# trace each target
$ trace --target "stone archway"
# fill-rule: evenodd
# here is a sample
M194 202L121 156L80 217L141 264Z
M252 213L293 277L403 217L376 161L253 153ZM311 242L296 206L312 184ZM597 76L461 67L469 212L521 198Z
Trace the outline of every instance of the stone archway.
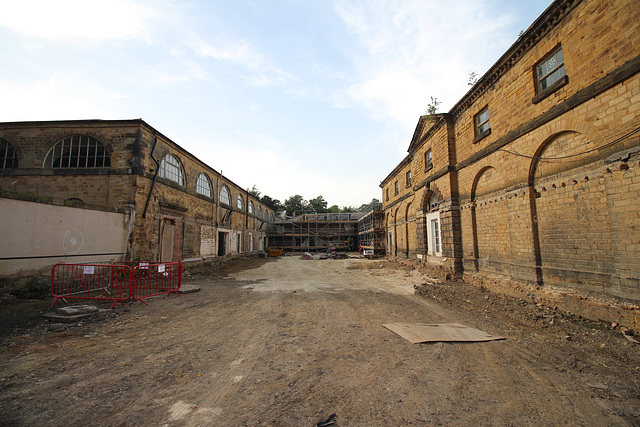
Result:
M596 160L598 156L597 151L592 155L580 155L588 144L594 145L590 136L574 130L567 129L548 134L538 147L531 161L528 176L528 189L535 274L538 285L544 284L546 275L560 277L569 275L577 277L584 259L590 257L595 247L609 255L601 255L599 263L589 263L588 269L592 275L607 273L607 267L612 261L613 252L606 201L597 191L591 191L593 184L583 179L577 180L571 177L577 169Z
M494 173L495 169L491 166L485 166L479 170L474 179L471 190L471 206L470 204L471 217L473 248L473 264L475 271L480 271L480 266L479 264L480 254L479 235L481 235L478 231L479 229L477 207L478 186L483 176L486 178L488 174Z
M412 203L408 203L405 210L405 249L405 255L408 259L409 257L410 250L409 227L409 211Z

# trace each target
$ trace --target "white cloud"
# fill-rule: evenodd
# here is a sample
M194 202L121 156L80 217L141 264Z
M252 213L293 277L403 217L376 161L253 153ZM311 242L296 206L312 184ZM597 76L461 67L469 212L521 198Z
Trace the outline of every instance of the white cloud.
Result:
M0 104L0 116L6 121L56 120L75 119L103 119L114 118L111 109L96 100L116 100L129 97L130 95L107 90L76 76L65 73L55 73L49 78L28 86L24 86L0 81L0 91L6 99L10 99L10 102Z
M147 23L155 14L151 8L136 2L125 0L24 0L17 1L3 0L0 4L0 25L27 36L76 44L82 44L83 42L133 38L143 38L147 29Z
M225 41L217 38L209 42L199 37L194 36L189 44L191 48L197 56L214 59L223 62L227 62L241 67L250 72L247 80L252 86L263 87L276 86L283 85L296 78L289 73L284 71L277 66L261 52L253 47L248 41L244 40Z
M204 68L195 62L190 60L175 60L177 61L163 62L155 66L149 71L151 76L149 81L153 84L160 85L170 84L193 81L208 81L209 79L208 74Z
M431 96L436 98L442 103L439 112L448 111L469 88L467 84L469 72L474 71L481 75L497 58L496 53L490 53L497 43L495 35L510 23L510 16L490 15L488 5L474 0L451 2L399 1L374 0L365 2L334 2L334 10L356 39L359 49L353 82L344 92L338 93L336 106L361 106L368 110L373 119L393 122L404 135L398 143L405 146L420 115L425 113Z

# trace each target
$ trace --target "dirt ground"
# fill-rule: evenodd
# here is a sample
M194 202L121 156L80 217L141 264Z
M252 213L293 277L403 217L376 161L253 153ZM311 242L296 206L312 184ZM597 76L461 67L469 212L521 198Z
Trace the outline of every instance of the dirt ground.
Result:
M200 292L176 296L164 296L110 310L83 322L64 324L45 322L41 314L52 300L3 304L0 358L0 425L313 426L335 413L335 426L544 425L640 425L640 347L627 340L618 328L576 318L553 309L496 295L465 284L433 281L401 263L385 260L301 260L294 256L275 259L249 259L235 261L212 270L184 276L183 283L201 286ZM507 339L492 342L412 344L381 326L393 322L461 323Z

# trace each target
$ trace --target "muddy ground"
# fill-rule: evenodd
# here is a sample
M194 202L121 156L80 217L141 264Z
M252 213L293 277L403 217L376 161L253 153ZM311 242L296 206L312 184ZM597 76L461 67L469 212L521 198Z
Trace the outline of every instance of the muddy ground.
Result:
M107 311L82 322L67 324L45 322L41 314L52 300L2 304L0 362L0 425L312 426L336 413L336 426L485 425L640 425L640 347L627 340L618 327L585 321L554 309L496 295L463 283L436 282L399 263L383 260L301 260L294 256L275 259L246 259L184 277L184 283L201 286L200 292L176 296L164 296ZM381 326L393 322L461 323L507 339L489 342L412 344Z

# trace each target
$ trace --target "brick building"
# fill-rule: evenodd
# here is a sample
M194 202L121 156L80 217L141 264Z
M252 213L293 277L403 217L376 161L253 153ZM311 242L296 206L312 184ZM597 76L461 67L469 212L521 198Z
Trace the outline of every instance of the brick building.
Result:
M7 276L37 271L58 262L91 262L109 260L176 261L199 261L235 253L250 253L265 249L268 228L275 218L272 209L140 119L132 120L96 120L0 123L0 210L3 220L0 230L4 241L0 248L0 275Z
M640 300L640 33L640 8L635 0L559 0L554 2L515 42L448 113L420 117L406 156L381 183L385 215L385 237L388 254L417 259L459 277L464 274L503 275L530 283L567 287L635 301Z

